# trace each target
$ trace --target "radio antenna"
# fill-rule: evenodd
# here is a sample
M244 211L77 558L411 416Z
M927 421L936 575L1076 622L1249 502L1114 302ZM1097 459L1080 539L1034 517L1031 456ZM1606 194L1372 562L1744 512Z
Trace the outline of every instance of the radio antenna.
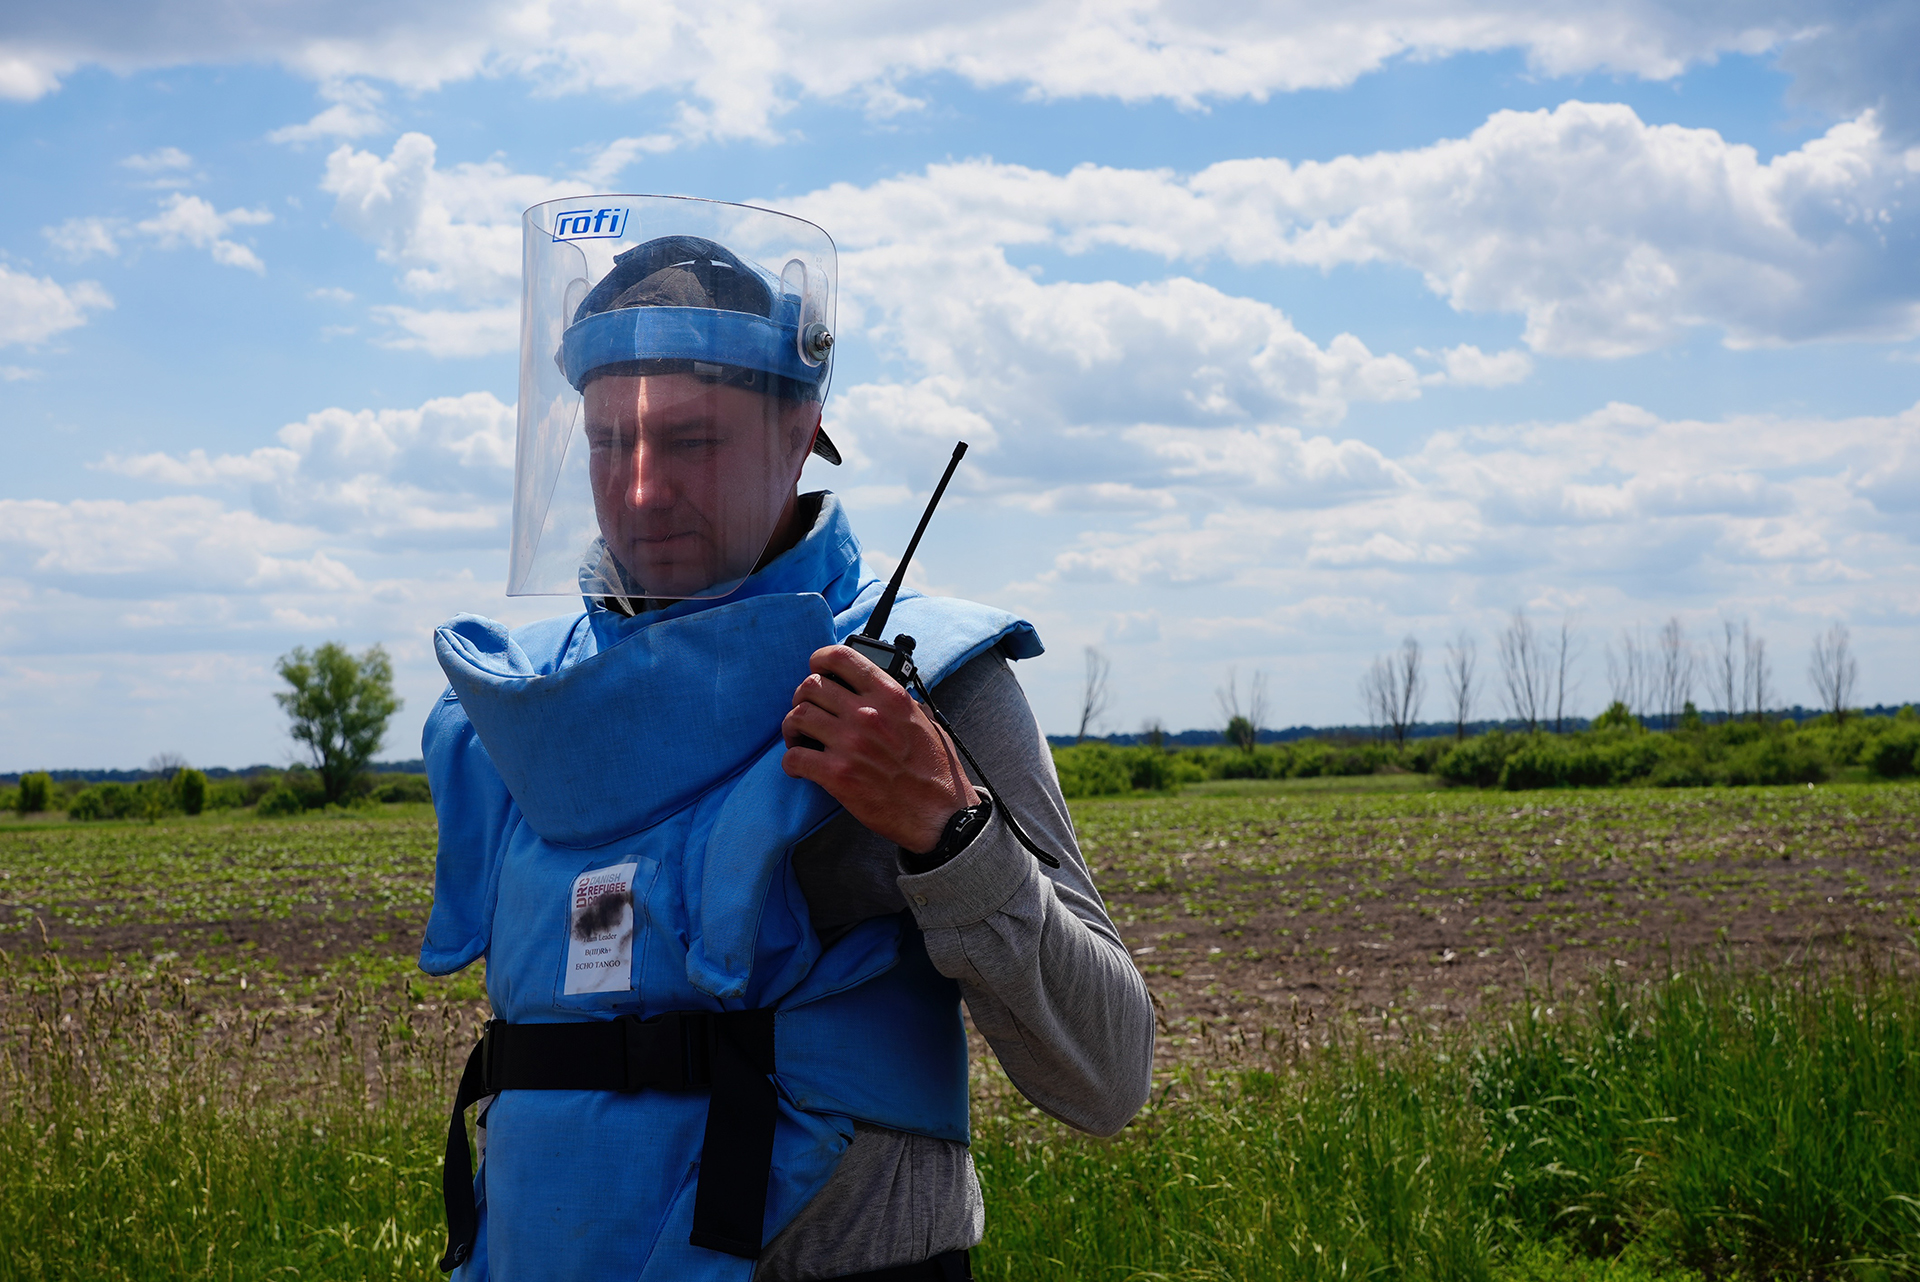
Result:
M861 634L868 639L880 639L911 560L935 510L949 482L968 447L966 442L959 441L944 473L934 491L914 533L890 581L882 594Z

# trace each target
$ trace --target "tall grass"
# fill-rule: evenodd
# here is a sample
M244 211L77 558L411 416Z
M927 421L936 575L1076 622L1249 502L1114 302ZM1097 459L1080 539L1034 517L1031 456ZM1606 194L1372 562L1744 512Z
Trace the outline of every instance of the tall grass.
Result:
M1710 972L1631 992L1614 983L1601 986L1578 1021L1558 1024L1527 1011L1474 1061L1471 1077L1490 1140L1501 1148L1501 1209L1518 1223L1554 1226L1596 1253L1639 1237L1673 1258L1718 1275L1808 1277L1855 1257L1911 1274L1920 1259L1920 992L1911 981L1870 975L1815 984L1765 974L1736 980Z
M382 1004L363 991L342 992L326 1015L297 1016L293 1028L267 1016L242 1014L211 1026L197 1016L190 987L173 980L147 992L122 984L65 985L7 992L11 1028L0 1068L0 1279L316 1278L427 1278L444 1245L438 1186L445 1107L453 1085L444 1067L471 1032L448 1017L422 1030L403 991Z
M1643 984L1604 980L1574 1000L1543 998L1458 1038L1408 1031L1390 1041L1312 1023L1214 1056L1167 1080L1157 1102L1117 1140L1090 1140L1042 1118L989 1076L976 1103L975 1159L987 1194L990 1229L975 1266L986 1279L1568 1279L1920 1276L1920 984L1885 972L1767 976L1693 972ZM0 1278L428 1278L441 1245L438 1166L450 1072L473 1030L454 1017L416 1011L405 992L352 992L290 1029L256 1015L209 1024L184 984L144 992L108 985L0 992L11 1029L0 1070Z
M1154 1114L1113 1143L1090 1141L1013 1113L982 1124L974 1149L991 1213L984 1276L997 1279L1310 1279L1373 1276L1415 1279L1588 1276L1583 1261L1628 1257L1634 1274L1696 1272L1715 1277L1920 1276L1920 985L1893 975L1732 976L1711 970L1637 987L1604 980L1571 1008L1531 1004L1498 1026L1449 1044L1416 1035L1398 1046L1338 1035L1282 1072L1244 1071L1197 1088L1186 1105Z

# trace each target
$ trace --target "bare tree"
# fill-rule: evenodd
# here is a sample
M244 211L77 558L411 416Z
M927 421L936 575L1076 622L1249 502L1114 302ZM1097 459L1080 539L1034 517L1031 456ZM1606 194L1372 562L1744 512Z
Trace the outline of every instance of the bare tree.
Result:
M1524 723L1530 732L1537 729L1544 713L1549 687L1543 649L1538 635L1523 610L1517 609L1498 639L1500 664L1509 718Z
M1644 717L1648 710L1652 660L1637 627L1631 629L1622 627L1617 652L1611 643L1606 649L1606 663L1612 700L1624 706L1631 714Z
M147 766L149 772L163 779L171 779L179 771L188 767L188 760L178 752L164 751L151 756Z
M1824 635L1816 635L1809 670L1809 674L1822 705L1834 716L1836 723L1843 723L1852 699L1857 676L1857 661L1851 652L1849 629L1842 623L1833 623Z
M1397 746L1404 746L1407 729L1416 722L1425 692L1422 649L1417 639L1410 635L1405 638L1399 651L1376 657L1369 672L1362 682L1362 689L1371 713L1385 732L1391 732Z
M1470 635L1463 631L1448 645L1444 671L1448 693L1454 716L1457 740L1464 740L1466 727L1471 719L1472 706L1476 690L1476 646Z
M1393 705L1393 666L1390 656L1382 655L1375 657L1362 677L1360 691L1366 710L1367 724L1374 728L1383 743L1388 735Z
M1684 706L1691 698L1697 671L1697 658L1678 617L1674 615L1663 627L1659 635L1657 689L1661 710L1668 730L1676 726Z
M1227 722L1225 734L1229 741L1249 751L1255 746L1259 729L1265 719L1267 710L1267 689L1264 671L1256 670L1250 683L1247 703L1242 706L1237 681L1237 669L1230 668L1228 684L1216 689L1216 699Z
M1774 697L1771 687L1771 666L1764 637L1753 634L1747 625L1743 622L1742 633L1744 655L1743 670L1743 681L1747 706L1755 721L1764 721L1767 707Z
M1740 659L1739 639L1741 630L1730 620L1723 620L1722 636L1714 656L1712 678L1717 688L1716 692L1722 700L1726 721L1734 721L1739 713L1739 699L1744 690L1739 667Z
M1555 638L1553 684L1555 733L1564 733L1569 701L1577 698L1577 679L1570 679L1571 666L1584 650L1584 641L1576 632L1577 619L1569 612L1563 618Z
M1082 711L1075 742L1083 741L1091 729L1106 713L1110 704L1110 662L1095 646L1086 646L1085 651L1085 672L1083 686Z

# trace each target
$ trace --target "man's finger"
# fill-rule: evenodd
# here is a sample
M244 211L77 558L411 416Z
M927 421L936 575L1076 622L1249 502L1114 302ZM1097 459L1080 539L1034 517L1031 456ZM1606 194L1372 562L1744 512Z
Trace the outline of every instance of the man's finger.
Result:
M793 704L797 707L804 703L816 706L834 715L844 716L868 701L866 697L824 674L815 672L810 674L797 685L793 697Z
M809 702L797 703L784 718L781 727L783 738L791 747L802 736L823 743L837 739L842 728L842 720L831 713Z
M833 645L816 650L810 658L810 668L814 673L838 677L852 690L859 693L867 693L879 688L876 683L892 684L884 671L859 653L844 645Z

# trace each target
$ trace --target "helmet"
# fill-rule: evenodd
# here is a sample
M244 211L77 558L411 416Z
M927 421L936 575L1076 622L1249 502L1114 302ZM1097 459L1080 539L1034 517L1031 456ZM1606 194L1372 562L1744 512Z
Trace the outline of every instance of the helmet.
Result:
M630 599L725 596L753 569L792 516L792 495L808 451L836 464L841 456L818 425L831 377L836 257L827 233L803 220L751 207L677 197L593 196L537 204L523 215L524 295L510 595L562 593Z

